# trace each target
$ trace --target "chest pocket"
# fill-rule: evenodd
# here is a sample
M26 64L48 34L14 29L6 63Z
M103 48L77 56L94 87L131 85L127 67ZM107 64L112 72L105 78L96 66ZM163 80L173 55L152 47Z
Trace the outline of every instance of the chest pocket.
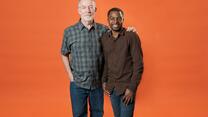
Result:
M92 48L92 43L90 39L89 38L89 37L84 38L80 35L78 36L74 39L74 43L72 45L72 50L75 54L76 52L76 55L80 56L84 56L82 57L86 56L86 53L89 53L91 46Z
M100 43L99 32L95 31L91 31L93 32L88 32L77 34L79 35L74 36L72 40L74 41L72 45L72 51L77 52L75 53L83 55L90 52L91 53L97 54L99 53L101 49L100 47L101 47Z

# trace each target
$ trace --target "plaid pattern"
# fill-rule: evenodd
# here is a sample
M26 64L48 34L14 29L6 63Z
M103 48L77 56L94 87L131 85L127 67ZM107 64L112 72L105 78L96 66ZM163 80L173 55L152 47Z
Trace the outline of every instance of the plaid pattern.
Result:
M107 28L104 26L100 24L96 23L94 23L93 27L89 30L79 21L78 23L66 29L65 30L62 44L61 53L64 55L70 54L72 58L70 62L70 67L71 67L75 82L77 85L83 88L90 89L95 89L95 88L100 86L101 84L101 76L103 60L102 50L100 40L101 36L106 32Z

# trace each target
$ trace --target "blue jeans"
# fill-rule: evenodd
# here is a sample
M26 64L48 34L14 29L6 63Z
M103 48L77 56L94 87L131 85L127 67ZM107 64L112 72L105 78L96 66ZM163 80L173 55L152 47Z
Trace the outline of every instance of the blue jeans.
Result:
M110 96L110 98L114 114L114 117L133 117L134 109L135 101L132 102L127 105L124 104L122 99L123 97L123 95L116 95L116 94L114 90Z
M71 101L72 105L73 117L87 117L87 113L88 109L87 105L87 101L89 98L90 112L90 117L103 117L103 102L104 100L103 91L102 87L93 90L87 89L86 89L79 87L73 82L71 82L70 85L70 89Z

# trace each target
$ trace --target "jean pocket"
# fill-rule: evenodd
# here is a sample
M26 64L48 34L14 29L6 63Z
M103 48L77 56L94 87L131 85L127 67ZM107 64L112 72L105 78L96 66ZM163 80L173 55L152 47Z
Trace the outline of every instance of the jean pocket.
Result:
M74 81L70 81L70 84L74 84L75 81L73 80Z

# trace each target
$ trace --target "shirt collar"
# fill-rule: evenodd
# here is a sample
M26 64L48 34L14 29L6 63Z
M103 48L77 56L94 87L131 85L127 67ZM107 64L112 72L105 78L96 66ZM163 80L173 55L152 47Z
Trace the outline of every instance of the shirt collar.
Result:
M81 31L85 28L86 28L82 22L81 23L81 18L78 23L78 26ZM91 28L90 31L92 28L97 29L97 26L95 22L93 20L93 23Z
M124 36L126 31L126 30L123 26L122 28L119 32L119 36L117 37L121 36ZM112 35L112 31L110 30L108 30L108 36L111 37Z

